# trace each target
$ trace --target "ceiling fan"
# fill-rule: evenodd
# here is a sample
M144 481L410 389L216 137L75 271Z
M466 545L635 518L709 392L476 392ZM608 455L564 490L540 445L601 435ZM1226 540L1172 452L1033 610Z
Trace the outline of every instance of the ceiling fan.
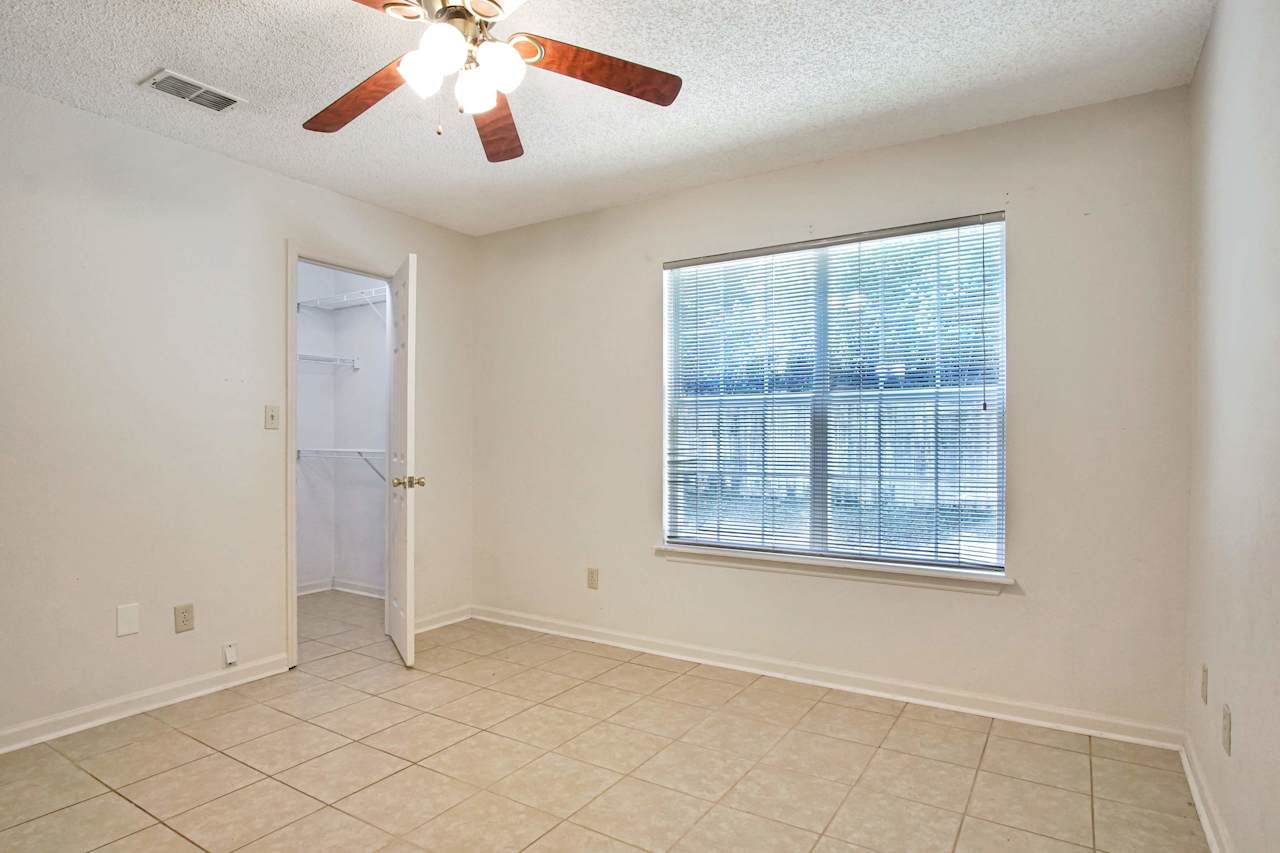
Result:
M424 100L439 91L445 77L456 73L455 93L460 111L472 115L488 160L497 163L522 156L523 149L506 96L522 83L528 66L537 67L663 106L673 103L683 82L676 75L541 36L519 32L504 41L493 35L490 28L516 10L526 0L354 0L360 4L403 21L428 23L417 49L395 59L303 124L307 130L329 133L339 130L406 82Z

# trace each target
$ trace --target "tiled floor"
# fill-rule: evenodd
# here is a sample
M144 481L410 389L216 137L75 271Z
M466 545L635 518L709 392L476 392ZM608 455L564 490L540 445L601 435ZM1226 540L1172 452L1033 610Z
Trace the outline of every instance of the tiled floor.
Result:
M304 596L300 607L301 665L293 671L0 756L0 851L376 851L659 851L863 853L1188 853L1207 850L1177 753L842 692L473 620L418 635L418 667L406 671L380 632L381 602L333 592Z

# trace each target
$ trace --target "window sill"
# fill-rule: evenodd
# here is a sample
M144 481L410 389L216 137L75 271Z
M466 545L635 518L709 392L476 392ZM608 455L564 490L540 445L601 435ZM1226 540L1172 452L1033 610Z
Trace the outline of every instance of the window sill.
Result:
M655 547L655 554L673 561L722 566L752 570L785 572L815 576L895 584L991 595L998 595L1006 588L1017 583L1006 574L989 571L938 568L929 566L882 563L780 554L712 547L704 547L679 544L661 544Z

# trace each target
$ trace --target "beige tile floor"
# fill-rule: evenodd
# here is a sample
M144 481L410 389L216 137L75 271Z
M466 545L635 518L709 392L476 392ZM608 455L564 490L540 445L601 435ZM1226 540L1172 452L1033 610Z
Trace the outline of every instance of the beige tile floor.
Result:
M298 669L0 756L0 851L435 851L441 853L613 851L883 853L1193 853L1207 849L1177 753L849 693L473 620L419 634L416 669L405 669L381 632L381 601L339 593L319 593L300 599L301 664Z

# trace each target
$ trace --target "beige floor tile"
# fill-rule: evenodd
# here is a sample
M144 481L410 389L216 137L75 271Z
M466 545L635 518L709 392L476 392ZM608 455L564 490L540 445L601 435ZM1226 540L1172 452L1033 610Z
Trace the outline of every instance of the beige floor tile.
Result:
M87 851L132 834L154 823L154 819L113 792L109 792L0 832L0 849L7 853L53 853L57 851Z
M5 753L0 753L0 785L24 779L31 774L40 772L45 769L67 765L67 758L53 750L45 742Z
M816 832L821 833L850 790L848 785L774 768L757 766L749 771L724 797L721 802L733 808Z
M676 741L635 770L632 776L708 800L718 800L753 766L751 760L718 751Z
M420 761L476 733L477 729L431 714L423 714L362 739L363 743L413 762Z
M568 654L568 650L538 642L531 642L507 648L492 655L499 659L531 667L537 666Z
M1090 760L1088 755L1033 743L992 736L989 740L982 761L982 769L1012 777L1068 789L1087 794L1091 793Z
M81 767L109 786L118 788L211 754L212 749L178 731L169 731L93 757L81 762Z
M1070 844L1066 842L989 822L968 815L964 820L955 853L1087 853L1091 848Z
M538 810L487 792L479 792L406 836L407 840L436 853L513 853L527 847L557 824L557 818Z
M396 839L384 847L378 848L377 853L423 853L424 849L416 845L410 843L402 839Z
M171 728L158 719L146 714L138 714L51 740L47 744L71 760L79 761L167 731Z
M215 749L224 750L236 745L297 723L297 719L265 705L255 704L222 715L203 720L181 727L181 731Z
M556 752L622 773L630 772L671 743L671 739L639 730L606 722L602 722L559 747Z
M882 714L819 702L796 725L797 729L854 741L873 746L879 746L894 724L896 719Z
M0 786L0 829L4 829L105 793L109 790L88 774L63 758L42 762L27 775Z
M717 804L672 848L679 853L808 853L817 839L817 834Z
M675 679L677 674L666 670L630 663L624 663L619 666L605 672L593 679L596 683L640 694L649 694Z
M985 733L989 731L993 720L987 717L923 705L908 704L901 714L905 717L968 730Z
M298 665L304 664L342 653L342 649L325 643L320 640L304 640L298 644Z
M323 679L295 669L253 681L235 688L237 693L255 702L260 702L311 687L322 685Z
M587 682L572 688L547 701L547 705L602 719L610 717L640 699L642 695L592 682Z
M326 803L332 803L409 766L406 761L359 743L352 743L277 774L277 779Z
M543 702L583 682L579 680L540 669L526 669L519 673L494 684L490 689L536 702Z
M788 732L786 728L760 719L717 711L705 719L680 739L685 742L734 754L745 758L760 759Z
M445 644L464 637L473 635L477 631L456 623L418 632L416 636L426 638L438 643Z
M630 660L630 662L635 664L664 670L678 674L686 673L697 666L695 662L648 653L644 653Z
M469 694L478 689L475 685L435 675L429 676L402 687L382 694L382 698L421 710L428 711Z
M881 744L883 748L976 768L982 758L987 738L986 734L900 717Z
M353 651L344 651L343 653L318 659L298 666L297 670L326 679L337 679L378 666L380 662L375 659L357 653Z
M442 672L441 676L481 687L486 687L513 676L525 670L523 665L488 657L474 659Z
M528 700L487 689L481 689L434 709L434 714L477 728L489 728L510 717L534 705Z
M309 719L368 698L368 694L336 683L327 682L323 684L267 700L263 703L282 712L301 719Z
M320 808L321 803L272 779L265 779L168 820L169 826L212 853L234 850L260 838Z
M645 697L609 718L611 722L670 738L677 738L682 736L707 717L711 713L708 709L651 697Z
M385 638L372 644L353 649L358 653L384 662L396 664L402 667L404 666L403 659L399 650L390 639Z
M1005 720L995 719L990 734L998 736L1087 754L1090 750L1090 736L1061 730Z
M699 664L689 671L688 674L696 677L719 681L741 687L746 687L761 677L754 673L708 664Z
M500 780L539 757L546 751L537 747L488 732L479 732L472 736L435 754L420 763L424 766L476 786L486 787Z
M1103 853L1208 853L1209 849L1199 820L1153 811L1119 803L1098 799L1095 803L1097 849Z
M875 753L875 748L855 742L803 731L794 730L787 733L761 760L762 765L777 767L851 785L857 780Z
M858 785L894 795L958 812L962 812L974 779L975 770L922 757L879 749L860 778Z
M119 792L140 807L162 820L169 818L251 784L263 778L261 773L222 754L214 754L122 788Z
M150 711L150 715L171 726L180 726L229 712L252 704L251 700L242 695L235 689L228 689L190 699Z
M822 701L844 707L855 708L895 716L899 715L905 709L906 703L899 701L857 692L832 689L822 696Z
M1069 791L980 771L967 810L968 814L993 822L1085 846L1093 845L1093 832L1090 797Z
M127 836L98 849L94 853L201 853L198 848L163 824L156 824L148 828Z
M439 673L475 659L475 656L463 651L445 646L440 646L417 652L413 668L430 673Z
M569 651L568 653L538 665L538 668L558 674L582 680L594 678L609 670L618 666L620 662L614 659L580 652Z
M541 747L546 750L554 749L598 723L596 718L545 705L536 705L492 727L495 733Z
M425 635L417 635L415 638L415 651L420 652L433 648L439 647L440 643Z
M751 684L751 687L783 693L793 697L817 701L830 691L825 687L773 676L763 675Z
M485 632L461 638L448 645L476 655L489 655L518 644L520 640L497 634Z
M392 837L380 830L330 807L325 807L242 848L245 853L348 853L372 853L386 849L385 845L393 841Z
M860 785L855 787L834 817L826 831L828 835L874 850L895 853L950 853L961 823L961 815L932 806L866 788Z
M374 694L381 694L417 681L429 675L423 671L405 667L398 663L377 663L374 666L340 678L339 683L355 689Z
M790 727L795 725L816 703L816 699L795 695L766 686L761 686L757 683L745 689L726 703L725 710L759 718L775 724Z
M637 853L637 848L572 823L565 822L559 825L526 849L527 853Z
M813 853L876 853L876 851L861 846L853 845L843 841L832 838L828 836L822 836L813 849Z
M419 766L411 766L338 801L335 807L389 833L401 835L409 832L470 796L475 790L472 786Z
M1095 797L1124 803L1146 809L1192 818L1198 816L1193 798L1186 780L1181 771L1173 772L1125 762L1116 761L1095 756L1092 760L1093 792Z
M386 637L384 630L380 627L356 627L335 635L330 635L320 638L327 644L334 645L347 650L352 650L379 642Z
M358 740L418 716L422 713L415 709L375 697L364 700L315 717L311 722L349 738Z
M649 851L666 851L690 829L713 804L666 788L629 777L626 777L574 815L572 822Z
M741 687L727 682L708 679L687 674L680 676L654 693L654 697L707 708L717 708L722 706L741 691Z
M548 753L516 771L492 786L491 790L500 795L560 817L565 818L577 811L621 778L618 773L560 755Z
M628 661L637 657L642 653L608 644L551 635L547 635L542 641L578 652L609 658L618 661Z
M1092 755L1104 758L1138 764L1169 771L1184 772L1180 755L1177 751L1104 738L1092 737Z
M309 723L299 723L226 750L228 755L268 775L274 774L346 745L350 741L344 737Z
M304 615L300 612L298 620L298 635L300 639L315 639L321 637L339 634L350 629L351 626L337 620L318 616Z

